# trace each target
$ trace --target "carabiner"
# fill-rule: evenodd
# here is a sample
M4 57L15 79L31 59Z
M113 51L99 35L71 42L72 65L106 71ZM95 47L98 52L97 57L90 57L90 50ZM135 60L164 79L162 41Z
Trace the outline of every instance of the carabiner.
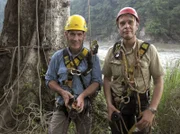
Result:
M81 75L81 71L76 69L71 69L70 73L73 75L81 76L79 75Z
M124 98L123 96L124 104L128 104L130 101L130 97L129 96L125 96Z

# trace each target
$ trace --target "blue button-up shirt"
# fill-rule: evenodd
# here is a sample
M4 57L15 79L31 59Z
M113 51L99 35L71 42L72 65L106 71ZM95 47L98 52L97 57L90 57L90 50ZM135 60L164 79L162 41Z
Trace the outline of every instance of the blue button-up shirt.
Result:
M48 84L51 80L53 80L59 83L62 89L64 85L63 84L66 79L67 81L68 75L68 70L66 66L65 66L63 54L63 49L62 49L58 51L51 57L50 64L49 63L48 69L46 73L45 80L46 78L46 82L47 86ZM97 55L93 55L91 59L92 59L92 71L88 74L85 76L81 75L83 80L84 85L87 87L93 82L98 82L101 86L102 82L102 76L99 59ZM80 79L80 76L74 75L73 74L72 85L72 92L77 95L81 94L84 90L82 83ZM87 58L84 58L81 62L78 67L78 71L79 70L82 72L87 71L85 70L89 67L88 66ZM71 55L70 51L67 52Z

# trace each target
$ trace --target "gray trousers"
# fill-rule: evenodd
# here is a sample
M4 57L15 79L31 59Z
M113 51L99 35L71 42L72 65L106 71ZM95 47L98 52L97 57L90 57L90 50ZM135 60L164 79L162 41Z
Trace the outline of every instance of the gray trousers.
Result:
M50 122L48 130L48 134L67 134L70 123L72 120L75 124L76 128L75 132L72 133L75 134L90 134L92 121L91 113L89 111L85 113L84 112L80 113L79 113L75 119L71 120L68 115L65 115L64 111L56 109L58 110L54 111Z

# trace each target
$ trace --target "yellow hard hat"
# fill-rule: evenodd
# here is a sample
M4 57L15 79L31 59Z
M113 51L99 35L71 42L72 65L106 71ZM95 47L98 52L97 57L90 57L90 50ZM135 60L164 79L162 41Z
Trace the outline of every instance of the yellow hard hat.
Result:
M85 17L83 17L80 15L75 14L75 15L70 16L67 21L65 27L66 32L68 30L79 30L87 32L87 27L86 22L84 18Z

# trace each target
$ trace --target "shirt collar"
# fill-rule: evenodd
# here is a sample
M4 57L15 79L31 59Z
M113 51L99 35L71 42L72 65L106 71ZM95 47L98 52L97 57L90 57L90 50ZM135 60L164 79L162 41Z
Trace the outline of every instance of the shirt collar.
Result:
M126 49L123 43L123 42L122 40L121 45L123 49L126 54L129 54L133 53L134 49L135 50L137 43L135 42L132 48L128 51Z
M69 48L69 46L67 49L69 56L74 58L79 55L82 51L82 49L85 47L82 47L80 51L78 51L80 52L76 54L72 54Z

